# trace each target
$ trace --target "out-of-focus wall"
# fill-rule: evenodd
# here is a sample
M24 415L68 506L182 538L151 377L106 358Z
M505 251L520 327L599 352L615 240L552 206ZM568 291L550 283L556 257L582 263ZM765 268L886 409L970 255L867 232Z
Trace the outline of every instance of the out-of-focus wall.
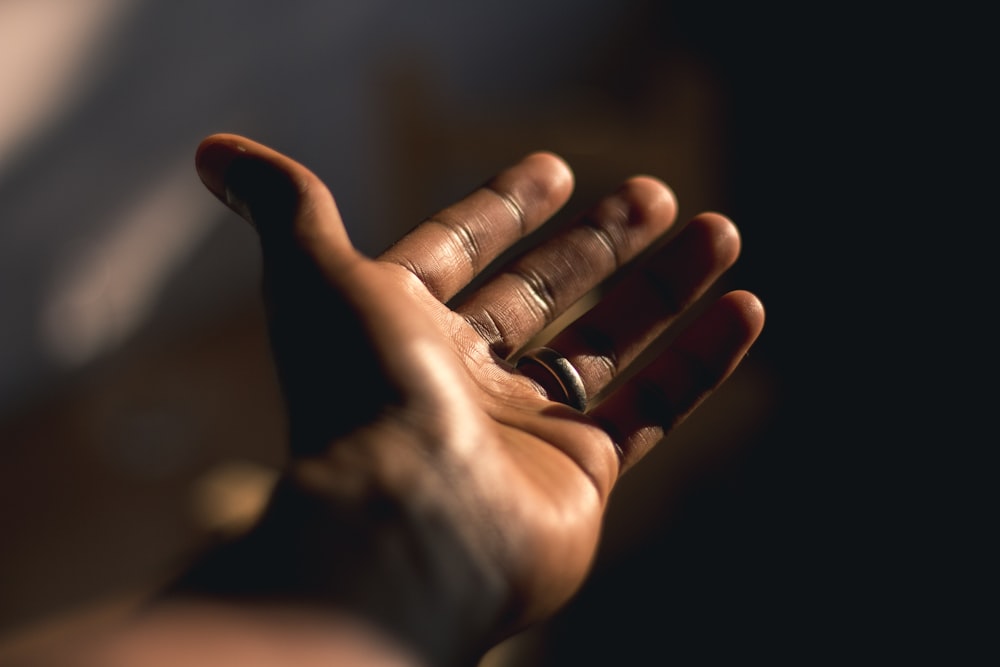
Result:
M429 208L483 177L472 168L493 169L529 144L515 133L560 104L581 103L567 121L594 103L613 104L607 93L592 89L591 68L629 11L629 5L588 2L508 3L501 12L478 3L438 2L416 4L379 0L363 3L169 2L106 0L87 4L43 1L2 3L0 166L0 415L66 372L80 367L117 348L159 315L201 317L253 282L253 247L200 186L191 166L194 149L201 137L218 130L245 133L296 156L322 175L334 191L358 246L376 253ZM425 182L414 183L414 160L434 160L419 171ZM185 276L192 262L205 269L197 282ZM417 139L441 144L417 156ZM536 140L550 144L556 139L543 132Z

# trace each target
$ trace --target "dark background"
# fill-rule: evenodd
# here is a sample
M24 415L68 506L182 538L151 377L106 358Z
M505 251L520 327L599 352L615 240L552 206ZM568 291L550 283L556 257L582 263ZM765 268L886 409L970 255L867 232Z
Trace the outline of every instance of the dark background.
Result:
M532 149L554 149L573 165L579 185L569 211L586 205L635 172L657 175L674 187L683 219L707 208L730 214L742 231L745 254L723 282L758 293L769 315L763 336L732 380L623 482L612 503L605 543L592 580L563 614L491 655L498 665L722 664L753 659L794 663L896 662L905 655L956 655L978 631L961 613L969 589L942 554L939 528L955 526L943 496L948 456L959 433L935 428L946 407L927 395L939 387L938 334L959 322L959 298L941 275L979 266L955 260L946 244L962 195L942 197L958 165L942 153L967 126L966 111L977 106L962 83L980 57L966 17L881 5L703 2L312 3L120 1L121 11L89 52L72 96L0 163L0 398L0 633L10 637L98 602L142 594L212 532L239 527L282 459L282 417L257 301L257 257L253 236L198 184L191 160L199 139L215 130L246 134L305 162L329 183L357 245L374 254L408 228ZM120 229L172 230L170 213L203 220L159 260L164 268L137 306L112 288L134 274L108 257L103 291L58 309L52 286ZM180 208L133 205L166 191Z

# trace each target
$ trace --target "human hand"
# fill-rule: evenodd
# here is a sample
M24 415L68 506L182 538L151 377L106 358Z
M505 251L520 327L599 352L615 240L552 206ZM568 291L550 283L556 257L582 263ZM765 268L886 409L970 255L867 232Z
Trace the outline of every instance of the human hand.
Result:
M727 217L708 212L697 216L636 269L629 262L662 240L675 223L676 203L670 189L651 177L634 177L548 241L527 250L467 294L463 292L492 262L547 221L567 202L573 188L571 171L562 160L548 153L534 153L417 227L377 258L365 257L352 246L328 189L312 172L289 158L243 137L215 134L200 145L196 162L203 181L220 199L253 224L261 240L264 291L273 350L287 405L291 458L281 486L246 552L266 563L272 583L233 575L227 591L243 586L359 612L434 661L470 655L554 612L581 586L596 553L604 508L617 480L733 372L763 327L764 312L755 295L739 290L724 295L693 320L662 352L618 386L628 367L689 309L738 258L739 234ZM515 365L522 348L590 289L624 269L630 272L608 289L596 306L547 342L575 366L588 396L600 398L581 411L563 404L543 375L522 373Z

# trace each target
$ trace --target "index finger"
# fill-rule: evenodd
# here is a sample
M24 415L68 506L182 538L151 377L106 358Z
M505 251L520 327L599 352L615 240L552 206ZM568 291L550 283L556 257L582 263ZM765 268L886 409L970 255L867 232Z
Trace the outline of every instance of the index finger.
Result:
M499 255L536 229L558 211L569 200L573 187L573 176L569 166L559 157L549 152L535 152L500 172L485 184L460 201L442 210L419 225L380 255L378 259L401 265L419 278L433 295L442 301L447 301L461 290Z

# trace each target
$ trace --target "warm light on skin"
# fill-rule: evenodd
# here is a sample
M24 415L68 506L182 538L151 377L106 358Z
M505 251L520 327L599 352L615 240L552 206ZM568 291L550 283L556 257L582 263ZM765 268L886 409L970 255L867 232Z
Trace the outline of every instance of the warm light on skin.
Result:
M423 663L378 630L354 617L332 612L322 612L278 604L253 607L193 600L171 603L146 614L142 614L105 634L81 639L75 650L58 652L58 663L71 667L173 667L180 664L195 667L262 667L282 663L305 667L327 665L369 665L381 667L420 667Z

